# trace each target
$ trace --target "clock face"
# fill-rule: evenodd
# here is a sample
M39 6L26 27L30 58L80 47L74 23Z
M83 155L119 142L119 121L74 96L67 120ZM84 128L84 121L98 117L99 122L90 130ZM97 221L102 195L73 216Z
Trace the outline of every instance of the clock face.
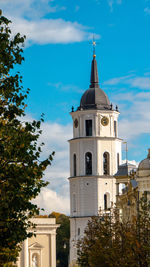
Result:
M109 122L109 121L108 117L106 117L104 116L101 120L101 122L103 126L107 126Z
M75 118L74 123L75 128L79 127L78 126L78 120L76 119Z

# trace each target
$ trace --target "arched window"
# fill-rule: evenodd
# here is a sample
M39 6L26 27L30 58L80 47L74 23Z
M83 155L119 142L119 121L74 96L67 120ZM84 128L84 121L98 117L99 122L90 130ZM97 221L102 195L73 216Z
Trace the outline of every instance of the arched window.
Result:
M85 167L86 175L91 175L92 173L92 154L89 152L88 151L85 155Z
M104 209L107 210L107 196L108 195L104 194Z
M110 173L110 167L109 164L110 166L109 162L110 164L109 160L110 161L109 157L110 159L109 154L110 153L106 152L103 154L103 174L105 175L109 175Z
M74 154L73 157L73 175L76 176L76 154Z
M110 194L109 193L105 193L104 196L104 209L106 210L110 208Z

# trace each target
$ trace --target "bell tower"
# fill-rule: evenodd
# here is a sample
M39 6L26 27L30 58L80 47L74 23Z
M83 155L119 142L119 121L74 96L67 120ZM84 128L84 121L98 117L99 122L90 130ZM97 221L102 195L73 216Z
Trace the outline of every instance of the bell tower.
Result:
M76 243L84 234L84 230L90 217L98 214L99 209L109 210L112 204L116 202L116 181L113 175L117 172L121 159L121 139L118 138L118 120L119 112L117 107L114 109L112 104L110 104L108 97L103 90L99 87L97 63L95 54L94 52L91 67L91 77L89 89L85 91L81 98L80 105L77 110L70 113L73 123L73 138L69 140L70 146L70 175L69 179L70 185L70 259L70 267L76 262L77 254Z

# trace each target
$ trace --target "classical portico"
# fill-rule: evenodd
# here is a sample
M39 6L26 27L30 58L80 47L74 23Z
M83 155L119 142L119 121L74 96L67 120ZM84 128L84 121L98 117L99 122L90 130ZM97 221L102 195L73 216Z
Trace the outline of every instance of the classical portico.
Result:
M56 267L56 231L59 226L60 225L56 225L56 223L55 218L34 218L30 221L34 224L36 224L36 229L35 227L34 233L37 235L26 239L23 243L22 250L19 258L17 264L18 267Z

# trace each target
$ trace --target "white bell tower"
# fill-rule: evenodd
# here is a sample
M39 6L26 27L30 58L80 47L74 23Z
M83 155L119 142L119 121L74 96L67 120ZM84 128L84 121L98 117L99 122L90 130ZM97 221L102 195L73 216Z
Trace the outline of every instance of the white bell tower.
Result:
M70 259L70 267L76 262L77 255L76 254L76 243L84 234L84 230L90 217L98 214L99 208L109 210L112 204L116 202L116 181L113 175L117 172L121 159L121 139L118 138L118 119L119 113L117 107L114 109L107 96L104 91L100 89L98 81L98 75L96 57L94 53L91 68L91 81L90 88L86 90L81 99L80 104L77 110L70 113L73 121L73 138L69 140L70 146L70 175L69 179L70 185Z

